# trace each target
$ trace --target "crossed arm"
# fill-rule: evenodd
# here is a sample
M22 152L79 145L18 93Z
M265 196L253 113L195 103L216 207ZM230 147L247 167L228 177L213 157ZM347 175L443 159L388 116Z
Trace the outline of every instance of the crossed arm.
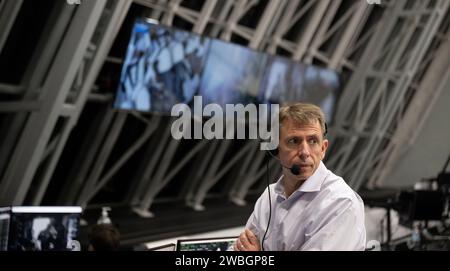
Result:
M259 251L261 250L259 241L258 239L253 232L248 229L244 229L246 230L242 233L241 233L234 246L234 250L237 251Z

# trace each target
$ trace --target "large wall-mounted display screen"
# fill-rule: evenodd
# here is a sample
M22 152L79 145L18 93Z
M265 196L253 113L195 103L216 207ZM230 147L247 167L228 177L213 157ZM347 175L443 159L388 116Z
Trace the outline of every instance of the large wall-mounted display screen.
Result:
M339 77L336 71L296 62L284 57L276 56L250 49L243 46L169 27L153 24L139 18L134 24L123 65L114 107L119 109L170 114L173 104L184 103L192 106L194 96L201 96L203 105L214 103L223 106L227 104L279 104L295 102L309 102L319 105L324 111L329 122L332 118L340 86Z

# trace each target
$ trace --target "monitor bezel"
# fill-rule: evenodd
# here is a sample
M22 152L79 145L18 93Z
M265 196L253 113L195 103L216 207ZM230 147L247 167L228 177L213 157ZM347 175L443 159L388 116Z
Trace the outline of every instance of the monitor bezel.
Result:
M10 243L12 239L12 235L11 226L14 225L13 221L16 215L20 216L23 215L30 215L34 217L57 215L65 216L68 215L76 215L78 227L77 232L77 239L71 239L76 242L79 237L80 231L80 226L79 221L80 221L83 210L82 206L10 206L10 229L8 235L8 250L11 250L11 245Z
M228 236L226 237L220 237L206 238L202 238L184 239L179 239L177 240L176 251L184 251L182 250L181 249L181 245L186 243L193 242L199 242L199 243L203 241L210 241L209 243L224 241L235 241L240 237L238 236Z
M34 214L32 213L41 214L81 214L82 212L82 207L78 206L12 206L11 209L11 213L14 214Z
M173 243L168 243L170 244L167 244L159 246L148 248L146 249L149 251L168 251L166 250L161 250L163 249L171 247L174 249L170 251L176 251L177 249L177 244Z

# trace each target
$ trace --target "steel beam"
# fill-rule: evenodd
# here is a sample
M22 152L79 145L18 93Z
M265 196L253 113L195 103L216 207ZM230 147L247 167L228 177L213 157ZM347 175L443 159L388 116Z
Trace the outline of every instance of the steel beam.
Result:
M77 69L81 62L101 13L106 3L106 0L101 0L93 2L87 2L78 8L76 14L58 53L56 57L53 65L42 88L46 92L40 97L42 100L42 109L36 113L32 113L25 127L16 149L13 155L4 177L2 185L6 188L1 191L0 202L4 204L10 204L19 205L23 203L44 150L57 119L58 113L62 105L76 74Z
M18 13L22 5L23 1L24 0L17 0L13 1L3 1L2 5L0 9L0 55L5 44Z

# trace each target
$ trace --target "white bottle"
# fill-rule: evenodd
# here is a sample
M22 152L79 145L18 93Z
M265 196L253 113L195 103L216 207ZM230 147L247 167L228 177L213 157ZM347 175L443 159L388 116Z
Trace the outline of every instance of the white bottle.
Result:
M108 211L111 211L111 208L109 207L102 207L102 212L100 217L97 222L97 224L112 224L111 219L109 217Z

